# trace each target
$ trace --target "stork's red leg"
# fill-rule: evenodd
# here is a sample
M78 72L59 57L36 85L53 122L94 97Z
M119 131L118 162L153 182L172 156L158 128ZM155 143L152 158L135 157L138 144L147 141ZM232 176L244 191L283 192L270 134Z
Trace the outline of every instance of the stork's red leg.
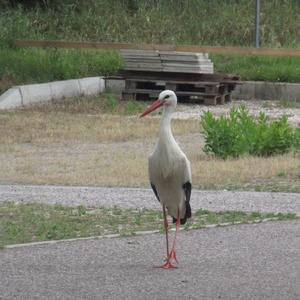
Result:
M168 222L167 218L166 209L164 205L163 204L163 209L164 223L166 239L166 243L167 253L166 261L160 268L168 269L172 268L176 268L170 261L169 245L168 236Z
M169 254L169 260L170 260L174 259L178 264L178 262L176 254L176 249L175 249L177 237L180 226L180 219L179 208L178 210L176 224L176 229L174 238L172 248L170 253Z
M163 206L163 212L164 220L164 224L166 239L166 246L167 254L166 258L168 259L169 255L169 248L168 233L168 222L167 218L166 209L164 205Z
M168 224L165 206L163 206L164 222L165 229L166 235L167 252L167 256L166 261L162 266L159 267L166 269L177 268L176 266L172 264L171 260L173 259L178 263L176 256L175 246L176 242L177 234L179 229L180 223L179 213L179 209L178 208L178 212L176 224L176 228L175 235L171 252L169 252L168 237Z

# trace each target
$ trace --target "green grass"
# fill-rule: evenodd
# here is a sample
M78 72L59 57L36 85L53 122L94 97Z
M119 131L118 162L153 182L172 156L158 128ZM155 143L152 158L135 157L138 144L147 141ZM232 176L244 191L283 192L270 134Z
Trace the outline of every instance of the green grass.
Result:
M296 101L286 100L281 100L277 103L276 103L278 107L285 108L291 108L291 109L295 108L300 109L300 102Z
M5 4L8 0L1 0L0 5L0 45L12 45L16 38L84 40L118 42L168 43L235 46L253 46L254 42L255 5L254 1L242 0L238 1L234 0L221 1L217 0L198 0L188 1L166 0L151 1L141 0L124 0L120 1L102 0L35 1L41 4L35 7L29 4L25 7L19 6L11 7ZM276 0L270 0L261 2L261 47L299 47L300 1L290 0L280 1ZM45 7L41 7L45 3L49 3ZM20 1L10 1L15 3Z
M22 84L26 84L51 81L93 76L102 76L115 73L122 67L122 62L118 52L113 51L93 50L56 49L48 48L49 49L36 48L18 49L0 48L0 92L3 91L13 85Z
M272 57L248 55L220 55L212 54L210 57L214 63L215 68L215 72L223 73L236 74L241 76L242 80L259 81L282 82L300 82L300 57Z
M111 208L93 208L82 206L70 206L39 204L26 204L10 202L5 202L0 204L0 246L12 244L40 241L55 240L93 236L100 236L110 234L119 234L123 236L133 235L137 232L152 230L163 230L162 223L162 213L158 211L149 209L122 209L117 207ZM192 229L201 228L207 225L212 224L221 225L225 223L234 224L259 222L266 218L282 220L292 220L297 218L296 214L290 213L285 214L279 213L260 213L258 212L248 213L237 211L213 212L205 210L199 210L194 213L193 218L185 225L185 229Z

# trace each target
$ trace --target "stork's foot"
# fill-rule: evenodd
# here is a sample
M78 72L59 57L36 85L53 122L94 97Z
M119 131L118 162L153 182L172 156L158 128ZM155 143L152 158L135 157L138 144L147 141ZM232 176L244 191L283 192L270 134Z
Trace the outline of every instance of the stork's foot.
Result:
M171 263L170 259L168 259L163 265L158 268L169 269L173 269L178 267L176 266L175 265Z
M177 256L176 255L176 251L173 249L172 249L169 255L169 256L164 259L165 263L163 265L159 266L159 268L168 269L177 268L177 266L173 264L173 260L174 261L178 264Z
M169 262L171 260L175 260L178 265L178 262L175 249L172 249L169 255Z

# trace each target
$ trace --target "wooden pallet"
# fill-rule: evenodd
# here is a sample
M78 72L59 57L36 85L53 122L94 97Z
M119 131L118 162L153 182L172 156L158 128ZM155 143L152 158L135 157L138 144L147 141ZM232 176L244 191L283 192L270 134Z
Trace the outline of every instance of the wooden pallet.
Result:
M234 89L236 84L240 84L240 78L237 76L216 74L195 74L198 76L183 76L183 74L160 72L153 72L154 74L150 72L128 72L127 70L126 74L122 73L125 79L125 89L123 93L123 99L126 100L130 99L145 100L150 100L157 97L162 90L167 89L173 90L177 95L179 102L190 102L203 103L207 105L216 105L231 101L231 93Z

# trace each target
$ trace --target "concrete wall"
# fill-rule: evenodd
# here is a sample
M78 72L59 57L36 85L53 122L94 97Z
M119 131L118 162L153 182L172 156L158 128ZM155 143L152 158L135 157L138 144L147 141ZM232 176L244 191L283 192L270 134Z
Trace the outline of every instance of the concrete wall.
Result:
M232 95L234 99L242 99L247 100L251 99L272 100L285 100L300 101L300 84L294 83L282 83L262 82L258 82L248 81L241 85L238 85Z
M125 90L125 80L115 79L105 79L105 89L108 93L109 92L113 93L119 96L121 96L123 91Z
M86 96L97 95L103 92L105 88L105 80L101 77L91 77L87 78L69 80L52 82L47 83L18 86L12 88L8 90L0 96L0 109L9 109L36 103L44 102L48 102L52 100L58 100L66 98L73 97Z

